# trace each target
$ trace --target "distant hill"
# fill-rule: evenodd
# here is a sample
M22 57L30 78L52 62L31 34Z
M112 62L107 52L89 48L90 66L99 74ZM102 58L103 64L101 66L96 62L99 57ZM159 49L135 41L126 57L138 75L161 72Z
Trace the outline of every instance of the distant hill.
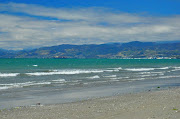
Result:
M48 47L44 47L28 51L25 51L25 50L14 53L2 52L2 54L0 49L0 58L4 57L5 58L9 57L10 58L180 58L180 43L162 43L150 42L146 42L132 41L134 42L124 43L114 43L102 44L98 45L98 44L78 45L63 44L63 45Z
M0 49L0 58L14 58L16 55L16 51L12 51L8 50Z

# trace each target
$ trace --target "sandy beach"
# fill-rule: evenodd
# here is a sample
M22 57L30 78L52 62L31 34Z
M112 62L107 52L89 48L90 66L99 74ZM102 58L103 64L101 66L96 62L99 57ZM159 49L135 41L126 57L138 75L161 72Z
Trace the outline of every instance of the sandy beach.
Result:
M3 119L155 119L153 118L160 119L180 119L180 88L175 88L177 89L172 89L146 92L133 94L128 94L117 96L108 97L93 99L82 101L70 103L62 104L50 105L46 105L22 107L13 108L9 110L1 110L0 114L0 118Z

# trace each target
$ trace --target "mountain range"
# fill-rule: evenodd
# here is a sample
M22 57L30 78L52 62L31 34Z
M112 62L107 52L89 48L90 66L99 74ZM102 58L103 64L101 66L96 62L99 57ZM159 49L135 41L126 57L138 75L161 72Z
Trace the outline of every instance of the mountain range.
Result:
M117 43L97 44L76 45L64 44L56 46L47 47L43 47L31 50L13 51L6 50L2 49L0 49L0 58L109 58L113 59L130 58L150 58L148 59L157 58L170 58L179 59L180 57L180 42L175 42L177 43L171 42L164 42L160 43L156 42L146 42L132 41L134 42L122 43Z

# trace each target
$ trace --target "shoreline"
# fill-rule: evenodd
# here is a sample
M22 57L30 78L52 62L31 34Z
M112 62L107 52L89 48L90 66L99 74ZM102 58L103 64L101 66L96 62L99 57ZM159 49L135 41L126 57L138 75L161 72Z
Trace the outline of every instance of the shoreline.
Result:
M176 88L165 89L157 91L150 91L146 92L132 93L121 95L106 97L97 98L80 101L61 104L43 105L45 106L37 104L38 105L34 106L18 107L7 110L0 110L0 118L3 119L24 119L24 118L28 119L32 118L35 119L44 118L51 119L49 118L58 119L66 119L64 118L71 119L113 119L126 119L130 118L139 119L143 118L150 119L156 118L160 119L162 118L173 119L180 118L180 87L176 87Z

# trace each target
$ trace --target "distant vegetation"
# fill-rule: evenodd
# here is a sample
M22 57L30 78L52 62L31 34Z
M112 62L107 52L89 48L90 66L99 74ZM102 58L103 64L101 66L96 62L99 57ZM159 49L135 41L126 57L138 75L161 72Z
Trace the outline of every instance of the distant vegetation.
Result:
M84 45L70 45L66 44L57 46L48 47L44 47L28 51L24 51L26 50L16 52L14 51L9 51L1 49L0 50L0 58L111 58L115 59L126 58L147 58L151 59L156 58L175 58L180 59L180 43L165 43L147 42L143 42L133 41L135 42L123 43L118 43L104 44L96 45L98 44Z

